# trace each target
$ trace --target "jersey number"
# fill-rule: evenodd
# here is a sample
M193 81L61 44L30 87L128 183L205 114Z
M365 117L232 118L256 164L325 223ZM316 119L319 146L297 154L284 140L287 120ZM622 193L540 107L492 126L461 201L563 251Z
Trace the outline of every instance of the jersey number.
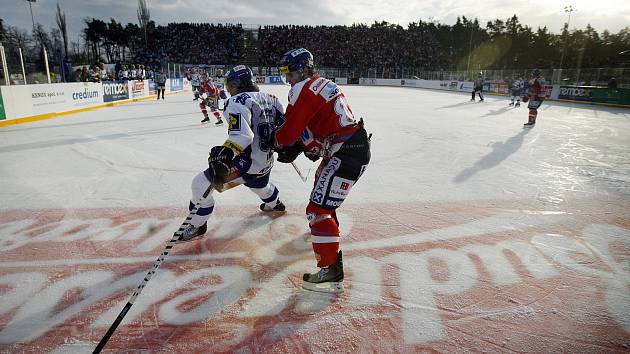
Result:
M356 122L353 114L350 110L344 95L339 95L335 102L335 111L339 117L339 121L341 126L343 127L357 123Z
M266 152L270 151L271 145L272 131L271 124L265 122L258 124L257 129L259 140L259 147L261 151Z

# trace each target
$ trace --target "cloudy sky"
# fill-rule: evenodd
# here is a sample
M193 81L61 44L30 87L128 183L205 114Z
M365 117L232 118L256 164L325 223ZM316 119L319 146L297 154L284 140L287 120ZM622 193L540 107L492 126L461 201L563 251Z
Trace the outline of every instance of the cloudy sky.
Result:
M487 20L498 18L504 19L516 14L522 23L535 27L546 26L554 33L560 32L563 23L567 21L568 15L564 10L565 6L571 4L575 10L571 15L571 28L583 28L589 23L600 32L606 29L614 33L630 24L630 0L574 0L570 1L548 0L485 0L481 1L445 0L395 0L258 0L148 0L152 20L160 24L171 22L202 22L256 24L335 24L370 23L383 20L405 26L410 22L419 20L433 20L452 25L458 16L478 17L484 25ZM47 28L55 26L55 7L58 2L66 14L70 34L74 42L84 25L82 20L88 16L107 20L112 17L121 22L137 22L137 0L38 0L32 4L35 21L40 22ZM0 0L0 17L6 25L28 29L32 28L28 2L24 0Z

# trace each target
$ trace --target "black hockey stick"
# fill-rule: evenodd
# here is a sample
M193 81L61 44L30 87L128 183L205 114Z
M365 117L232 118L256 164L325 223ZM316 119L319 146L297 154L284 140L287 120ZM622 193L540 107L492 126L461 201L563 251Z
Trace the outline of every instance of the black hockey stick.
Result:
M151 279L173 247L180 239L184 230L188 225L193 216L196 215L200 202L207 197L214 187L215 186L211 183L200 199L195 205L184 222L174 234L172 238L168 243L158 258L154 263L152 269L147 274L135 291L123 309L95 348L93 354L100 353L129 310L148 282Z

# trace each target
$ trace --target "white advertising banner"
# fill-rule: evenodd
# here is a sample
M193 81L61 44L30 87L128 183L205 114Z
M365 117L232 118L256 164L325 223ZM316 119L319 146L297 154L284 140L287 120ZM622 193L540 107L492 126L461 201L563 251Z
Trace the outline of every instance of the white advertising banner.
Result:
M56 84L38 84L34 85L28 85L30 92L32 108L31 114L33 115L66 110L67 105L66 104L67 99L64 85Z
M87 107L97 105L103 103L102 90L102 85L99 83L89 83L78 83L56 84L59 85L63 85L65 94L66 104L64 111L79 108Z
M143 80L134 80L129 82L131 93L131 98L136 98L143 97L148 95L148 83Z

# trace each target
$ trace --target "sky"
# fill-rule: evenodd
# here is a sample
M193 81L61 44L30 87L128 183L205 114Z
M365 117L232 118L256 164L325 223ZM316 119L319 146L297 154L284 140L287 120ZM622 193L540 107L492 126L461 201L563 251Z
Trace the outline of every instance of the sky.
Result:
M564 9L568 5L573 6L570 22L570 28L583 28L589 23L599 32L606 30L617 32L630 24L630 1L618 0L580 0L566 1L548 0L544 1L504 0L467 1L457 0L394 1L340 0L268 0L264 1L248 0L231 1L223 0L204 1L194 0L148 0L151 18L159 24L174 22L211 22L215 23L270 24L350 25L354 23L372 23L377 20L404 25L419 20L435 20L447 24L453 24L458 16L477 17L482 23L497 18L505 19L516 14L522 23L534 28L545 26L553 33L559 33L568 16ZM137 22L137 0L37 0L33 5L34 19L48 29L55 26L55 7L58 2L66 15L72 42L76 41L81 30L84 26L83 18L93 17L105 20L113 18L122 23ZM0 0L0 17L6 25L28 29L32 28L28 3L24 0Z

